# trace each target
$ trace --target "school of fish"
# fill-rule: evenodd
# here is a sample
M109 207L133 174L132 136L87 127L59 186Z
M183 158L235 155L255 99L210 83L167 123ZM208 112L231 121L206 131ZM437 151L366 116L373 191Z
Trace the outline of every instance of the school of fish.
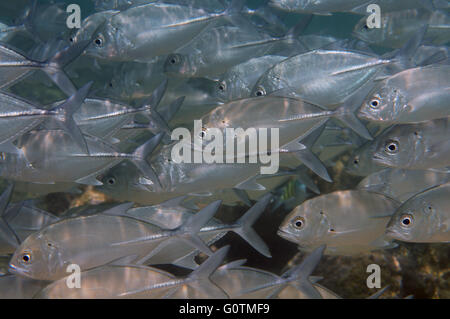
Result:
M64 1L0 0L0 298L302 298L333 299L342 297L319 283L330 274L314 272L327 256L355 257L395 249L404 243L449 245L450 239L450 6L447 0L280 0L258 1L232 0L101 0L73 1L81 11L79 18ZM301 250L301 262L284 263L278 271L255 267L232 257L234 251L247 251L273 263L279 243L273 244L257 224L264 217L267 231ZM60 211L50 211L45 204L53 193L73 200ZM253 130L260 133L258 148L247 147ZM389 287L379 287L367 298L379 298ZM343 38L329 32L341 21ZM380 10L379 18L366 9L375 3ZM261 132L267 133L271 148L261 144ZM239 152L228 154L229 141ZM350 176L351 183L340 182L342 175ZM172 133L179 128L188 139ZM181 154L186 161L177 161L173 154ZM379 27L371 25L370 19L379 19ZM72 28L68 24L79 19L80 25ZM216 160L206 161L205 151ZM231 211L235 219L222 217Z

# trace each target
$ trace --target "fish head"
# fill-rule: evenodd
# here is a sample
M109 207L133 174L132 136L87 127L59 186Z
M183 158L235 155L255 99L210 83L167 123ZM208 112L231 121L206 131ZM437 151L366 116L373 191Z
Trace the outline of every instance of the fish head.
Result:
M352 35L357 38L366 42L370 43L374 43L381 42L383 38L383 36L384 28L370 28L367 24L367 17L362 17L359 21L354 27Z
M379 86L366 98L361 107L358 114L358 117L371 121L386 122L394 122L398 117L402 110L403 102L404 99L399 90L393 87L386 86Z
M31 278L41 280L52 280L57 278L65 264L61 259L60 249L58 248L58 244L45 235L45 232L38 232L32 234L26 238L14 253L9 263L10 271L17 274Z
M182 77L189 77L195 75L195 71L192 67L190 62L190 57L187 55L179 53L173 53L168 55L165 62L164 61L164 66L163 71L168 75Z
M134 185L139 185L139 177L140 175L138 170L135 166L125 161L121 163L110 169L99 177L99 180L104 184L96 187L96 189L110 196L118 196L121 198L134 189L136 189Z
M423 152L420 150L421 144L421 134L411 126L406 127L401 125L399 126L395 126L389 129L376 138L375 149L373 156L373 161L378 165L391 167L406 168L415 161L417 156L418 156Z
M230 79L219 79L221 80L217 80L213 91L213 96L222 102L226 102L232 100L233 98L233 87L234 87L233 83L228 80Z
M392 217L387 226L386 235L397 240L409 242L422 242L429 237L435 232L439 230L439 224L438 214L436 214L436 209L433 204L426 201L419 195L409 200L399 207L399 208Z
M373 159L374 147L375 145L369 142L352 152L345 164L345 171L351 175L360 176L366 176L375 171L376 171L375 167L376 165Z
M281 77L276 75L274 70L270 70L263 74L254 86L250 95L252 97L258 97L265 96L272 93L272 92L276 92L282 90L286 88L281 80L280 81Z
M321 238L327 233L329 229L323 207L323 202L320 197L318 197L306 201L294 209L284 220L280 226L277 234L281 237L289 241L294 242L300 246L308 247L306 246L316 245Z
M117 30L108 23L98 28L98 29L92 37L92 42L86 50L86 54L90 56L96 57L101 59L116 60L120 60L120 56L124 53L119 48L121 44L116 41L120 38L120 30ZM122 48L126 48L125 44L123 44Z

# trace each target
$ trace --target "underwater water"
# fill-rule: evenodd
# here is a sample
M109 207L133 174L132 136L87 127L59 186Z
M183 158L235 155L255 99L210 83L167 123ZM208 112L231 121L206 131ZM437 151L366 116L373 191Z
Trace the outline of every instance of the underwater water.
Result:
M0 1L0 298L388 298L449 299L450 183L450 75L449 71L450 5L446 0L339 0L306 1L298 0L245 1L233 0L114 0L56 1Z

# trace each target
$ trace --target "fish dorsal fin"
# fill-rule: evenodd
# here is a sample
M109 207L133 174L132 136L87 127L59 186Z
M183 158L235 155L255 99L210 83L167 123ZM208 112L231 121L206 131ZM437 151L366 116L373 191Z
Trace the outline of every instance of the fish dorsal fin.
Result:
M252 226L264 211L266 207L272 199L273 195L269 193L260 198L257 203L250 208L242 217L237 220L236 225L239 226L231 230L236 233L249 243L253 248L266 257L271 258L271 255L268 247L263 240L255 231Z

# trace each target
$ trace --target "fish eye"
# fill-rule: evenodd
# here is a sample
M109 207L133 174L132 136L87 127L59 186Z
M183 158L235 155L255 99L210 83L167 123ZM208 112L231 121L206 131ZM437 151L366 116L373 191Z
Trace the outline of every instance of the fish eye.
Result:
M96 39L94 40L94 44L98 47L103 47L104 41L103 37L102 35L98 35Z
M367 24L366 23L363 27L363 30L368 30L369 28Z
M369 102L369 106L374 109L378 108L381 104L379 99L378 98L374 98Z
M173 65L180 63L180 59L179 55L173 54L168 57L168 59L169 63Z
M200 137L203 138L207 135L206 134L207 128L203 127L202 126L202 130L199 134Z
M412 226L413 222L413 216L409 214L404 214L406 215L402 215L400 218L401 225L404 227L408 227Z
M260 87L259 86L255 92L255 95L259 97L259 96L263 96L266 95L266 92L264 88Z
M398 152L399 150L399 145L398 141L392 140L387 141L387 142L385 146L385 150L387 153L394 154Z
M357 165L359 164L359 156L355 156L353 162L356 166Z
M110 185L114 185L116 183L116 179L114 177L110 177L107 179L107 183Z
M20 258L20 262L24 264L30 264L32 260L32 258L31 254L27 252L27 253L22 254L22 256Z
M226 86L225 82L219 82L218 87L218 89L222 92L224 92L226 90Z
M305 219L302 217L296 217L292 222L293 227L299 230L303 228L305 224Z

